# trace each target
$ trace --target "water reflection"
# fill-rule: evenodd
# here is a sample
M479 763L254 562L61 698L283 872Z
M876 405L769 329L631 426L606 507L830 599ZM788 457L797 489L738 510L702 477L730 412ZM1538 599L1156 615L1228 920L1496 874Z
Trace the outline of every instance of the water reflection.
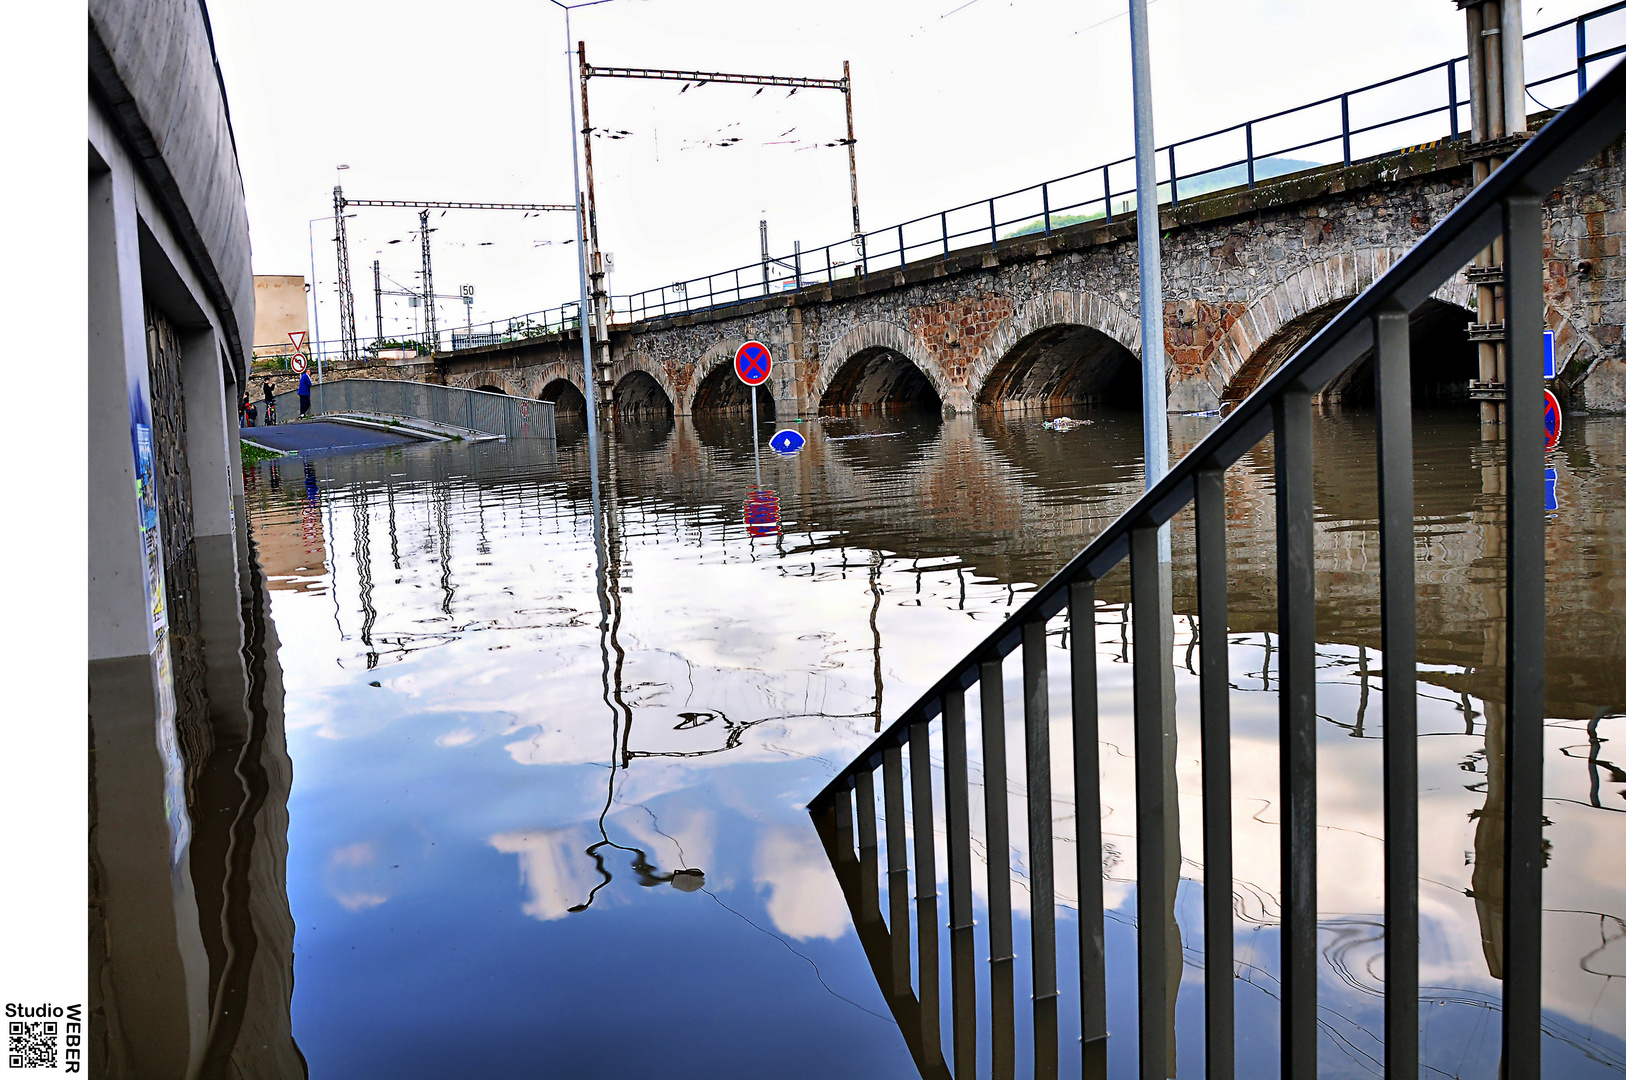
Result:
M596 491L581 442L492 444L420 447L312 461L303 486L259 471L250 499L285 645L290 745L301 774L290 805L288 894L300 931L292 1027L317 1073L416 1076L531 1069L539 1046L561 1074L617 1071L628 1016L677 1075L753 1075L770 1059L788 1074L898 1075L913 1070L920 1024L888 1023L903 987L873 964L893 947L853 921L800 804L897 712L1139 493L1139 428L1135 417L1097 411L1092 426L1061 433L1022 421L845 419L802 425L808 446L790 459L762 453L761 484L778 494L779 531L754 537L742 508L756 477L748 423L668 421L606 431ZM1619 561L1626 539L1620 484L1626 424L1579 419L1554 460L1566 498L1550 524L1550 828L1548 1016L1568 1075L1622 1059L1621 883L1607 852L1620 849L1623 778L1609 751L1626 695ZM1435 988L1430 1051L1463 1076L1494 1068L1463 1016L1494 1025L1496 991L1474 881L1493 763L1484 758L1500 602L1483 582L1494 565L1496 479L1473 424L1439 413L1418 418L1419 571L1427 936L1423 978ZM1380 694L1370 430L1358 414L1317 425L1325 928L1329 1076L1365 1067L1382 1023L1370 996L1381 972ZM1271 462L1267 446L1231 471L1232 664L1243 1061L1257 1072L1273 1067L1275 683ZM1132 974L1134 874L1131 732L1102 731L1108 975L1118 999ZM1201 1034L1201 833L1183 821L1184 878L1176 903L1187 969L1174 1026L1188 1049ZM1177 570L1175 643L1182 806L1197 806L1194 581ZM1125 581L1107 581L1094 632L1105 710L1125 715L1131 638ZM1076 942L1071 778L1055 779L1061 939ZM1063 962L1059 1033L1064 1071L1076 1050L1077 975ZM940 1032L950 1031L953 932L938 943ZM1025 822L1019 715L1012 700L1011 817ZM1025 920L1027 841L1017 836L1014 909ZM1032 1031L1031 1004L1018 995L1011 1032ZM978 847L974 894L983 920L988 882ZM1065 664L1071 630L1055 625L1052 664ZM868 888L881 913L893 910L880 873ZM1064 723L1050 733L1059 760L1072 753ZM1133 1010L1109 1015L1111 1031L1134 1032ZM1176 529L1176 566L1189 565L1189 537ZM1133 1049L1122 1035L1111 1045L1115 1069ZM1032 1068L1027 1043L1013 1047L1013 1068ZM1026 986L1028 959L1018 955L1008 977Z

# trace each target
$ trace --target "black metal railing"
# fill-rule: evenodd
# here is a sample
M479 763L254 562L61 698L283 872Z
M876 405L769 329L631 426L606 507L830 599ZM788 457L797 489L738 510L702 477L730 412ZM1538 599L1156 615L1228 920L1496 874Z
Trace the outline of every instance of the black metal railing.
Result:
M979 686L987 859L987 933L994 1076L1013 1076L1014 954L1004 732L1004 659L1020 647L1024 713L1035 1075L1056 1075L1058 1009L1047 624L1064 613L1070 627L1093 627L1096 583L1128 558L1132 613L1136 835L1138 1051L1142 1078L1169 1077L1173 1048L1163 1020L1178 984L1179 939L1166 933L1174 903L1178 811L1172 758L1172 657L1160 602L1158 529L1194 503L1203 785L1206 1076L1226 1080L1235 1075L1231 786L1227 642L1226 470L1268 435L1274 436L1278 631L1282 645L1278 725L1281 797L1281 1071L1300 1080L1316 1076L1318 1031L1316 707L1312 396L1370 353L1376 381L1382 641L1385 677L1383 745L1385 1074L1419 1076L1417 630L1409 314L1497 237L1503 239L1508 353L1506 447L1506 785L1502 987L1502 1076L1540 1076L1544 659L1543 198L1626 129L1626 70L1616 68L1591 86L1263 383L1163 478L914 703L808 804L870 962L922 1076L972 1077L978 1060L966 692ZM1079 1018L1085 1077L1105 1076L1107 996L1103 915L1098 693L1093 635L1079 632L1069 655L1078 891ZM935 839L946 834L950 976L948 1051L940 1027ZM876 770L886 830L888 912L879 907ZM932 757L942 758L944 808L933 806ZM915 888L913 982L908 894ZM940 716L940 743L929 727Z

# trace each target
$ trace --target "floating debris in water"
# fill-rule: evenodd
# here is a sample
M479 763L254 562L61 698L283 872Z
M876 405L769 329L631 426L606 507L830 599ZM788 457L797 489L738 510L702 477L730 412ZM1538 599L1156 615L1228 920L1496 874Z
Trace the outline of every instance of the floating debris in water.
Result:
M1091 419L1076 419L1068 417L1061 417L1051 421L1043 421L1043 427L1047 429L1065 432L1075 428L1094 424Z

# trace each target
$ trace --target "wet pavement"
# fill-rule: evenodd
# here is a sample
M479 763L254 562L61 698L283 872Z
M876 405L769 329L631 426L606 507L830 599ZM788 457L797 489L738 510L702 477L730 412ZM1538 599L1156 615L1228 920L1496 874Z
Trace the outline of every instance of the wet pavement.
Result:
M422 444L251 467L248 499L257 554L268 578L293 784L287 799L287 895L294 922L292 1031L313 1077L914 1076L803 804L841 765L1138 494L1140 427L1134 414L1078 411L1093 423L1067 433L1042 429L1037 418L824 420L795 425L809 440L798 456L753 458L748 424L712 418L625 426L604 438L602 540L595 541L584 437L561 417L559 443ZM1626 420L1574 417L1555 455L1549 527L1549 702L1545 1053L1552 1076L1607 1076L1626 1070L1626 780L1619 745L1626 732ZM1463 412L1418 416L1425 1060L1447 1076L1495 1076L1498 984L1492 893L1499 764L1485 737L1500 721L1497 450ZM1378 648L1374 452L1369 413L1317 420L1323 1074L1365 1077L1381 1058L1381 657ZM1275 1070L1275 661L1270 449L1266 444L1229 472L1240 1076ZM1111 1067L1134 1072L1132 771L1125 573L1102 582L1093 638L1101 660ZM1176 652L1184 867L1179 903L1187 970L1174 1024L1189 1075L1198 1074L1201 1042L1201 871L1189 515L1175 525ZM1075 941L1070 779L1056 786L1061 941ZM1177 455L1213 421L1175 419ZM1061 619L1051 624L1052 664L1077 640ZM1063 1076L1078 1052L1063 1004ZM1012 778L1012 821L1023 821L1021 769ZM1055 725L1054 752L1067 761L1066 724Z

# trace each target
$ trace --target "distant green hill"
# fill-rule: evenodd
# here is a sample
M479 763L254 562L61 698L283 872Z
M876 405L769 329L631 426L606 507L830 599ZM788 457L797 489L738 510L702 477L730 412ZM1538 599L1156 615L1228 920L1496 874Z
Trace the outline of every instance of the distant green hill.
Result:
M1179 194L1183 200L1218 191L1244 186L1247 182L1247 169L1244 163L1179 180ZM1270 157L1255 160L1255 182L1261 181L1284 175L1321 167L1320 163L1297 159ZM1103 210L1087 214L1052 214L1051 230L1101 219L1105 216ZM1043 217L1019 225L1001 235L1001 239L1011 239L1044 231ZM1114 200L1114 213L1129 214L1133 204L1132 196ZM1160 198L1167 198L1167 186L1166 182L1159 185Z

